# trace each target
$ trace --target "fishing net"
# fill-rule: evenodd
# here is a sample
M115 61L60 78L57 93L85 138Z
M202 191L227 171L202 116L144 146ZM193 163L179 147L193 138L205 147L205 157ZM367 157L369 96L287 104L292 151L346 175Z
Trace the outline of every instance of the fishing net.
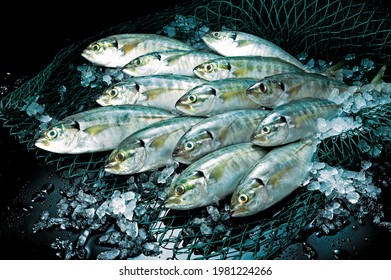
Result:
M75 228L85 230L75 243L59 243L53 246L57 249L69 248L64 258L83 258L70 249L83 245L82 239L95 231L102 235L101 242L114 248L100 258L133 258L142 253L145 257L161 256L176 259L271 259L292 242L315 217L317 212L325 204L325 197L322 193L301 188L281 203L262 213L239 221L229 217L228 201L204 208L190 211L165 210L163 206L164 192L175 174L180 172L183 167L179 166L167 179L159 179L162 170L148 172L135 176L116 176L105 173L103 167L108 155L104 152L79 155L59 155L43 151L33 146L37 136L48 124L69 115L99 106L94 101L108 83L104 76L109 77L111 83L121 79L121 70L90 66L79 54L91 42L109 35L123 33L152 33L166 35L180 39L202 48L201 35L207 30L234 29L254 34L273 42L295 56L303 56L304 61L310 63L346 61L348 70L354 74L345 82L353 84L359 80L362 85L368 83L379 68L391 62L391 20L388 7L371 1L342 1L334 0L322 1L290 0L270 1L265 0L221 1L193 1L134 20L120 24L84 40L73 43L61 50L44 70L2 99L0 115L4 126L43 163L68 180L71 188L62 200L70 205L65 211L59 211L58 215L69 222L74 218L77 204L71 205L70 201L90 194L95 198L82 207L96 209L120 193L132 192L136 194L137 205L134 211L132 226L133 233L117 229L117 238L113 238L113 231L106 232L109 223L125 226L115 214L97 217L80 216L85 220ZM391 108L388 103L370 108L364 108L351 116L360 118L363 126L324 139L319 147L318 160L334 166L355 169L359 168L361 161L375 159L379 162L389 159L390 141L389 129ZM358 65L367 71L356 71L351 66ZM368 68L363 59L369 59L373 64ZM390 79L386 71L384 81ZM71 222L64 227L72 227Z

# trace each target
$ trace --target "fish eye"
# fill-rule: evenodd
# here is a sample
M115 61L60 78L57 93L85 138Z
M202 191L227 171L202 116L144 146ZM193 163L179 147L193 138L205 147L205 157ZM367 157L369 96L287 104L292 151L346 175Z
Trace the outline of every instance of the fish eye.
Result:
M264 83L260 83L259 86L259 90L263 93L267 93L268 89L268 88Z
M54 129L53 129L49 131L48 131L46 135L47 135L47 136L50 140L55 139L58 135L58 131Z
M124 152L120 152L116 154L115 159L116 161L123 162L126 158L126 154Z
M178 185L180 186L175 187L174 194L177 196L183 195L185 192L185 187L182 185Z
M188 101L192 103L196 102L197 100L197 96L192 94L193 95L189 95L188 97Z
M96 43L93 43L91 46L91 50L95 52L96 52L100 51L101 47L100 44Z
M220 32L213 32L212 35L213 37L218 38L220 37Z
M190 142L186 142L185 146L185 150L189 151L193 150L195 145L194 144L192 141L188 141Z
M269 126L264 126L262 129L262 133L267 134L269 134L271 130Z
M118 96L118 90L115 88L112 89L108 92L110 93L108 93L111 98L114 98Z
M133 63L135 66L139 66L141 64L141 60L142 59L138 58L134 60Z
M284 83L280 82L278 82L278 85L282 91L285 91L285 87Z
M207 64L205 65L205 69L207 72L211 72L213 69L213 65L211 64Z
M238 202L241 204L245 204L249 201L249 197L245 194L240 194L238 198Z

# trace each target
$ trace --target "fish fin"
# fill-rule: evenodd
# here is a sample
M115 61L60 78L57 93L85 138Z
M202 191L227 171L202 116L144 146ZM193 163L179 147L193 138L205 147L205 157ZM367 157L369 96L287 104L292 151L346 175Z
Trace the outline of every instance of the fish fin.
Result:
M161 149L165 144L168 138L174 133L179 130L179 128L177 129L171 130L170 133L164 133L160 135L157 137L152 141L151 142L149 146L157 150L157 149Z
M226 167L229 161L224 161L219 164L211 171L209 175L209 179L215 182L219 181L224 175L224 173L226 169Z
M244 47L244 46L252 44L254 42L252 42L248 40L238 40L236 41L237 47Z
M92 136L96 135L100 133L106 129L114 125L108 124L100 124L102 125L97 125L89 127L83 130L83 131L87 133L91 136Z
M148 90L142 93L145 98L145 100L149 100L147 101L153 100L158 96L167 91L169 91L168 89L158 88L154 89Z
M175 64L175 62L188 53L186 52L183 53L175 55L169 57L164 60L166 65L173 64Z
M218 143L219 141L219 145L220 147L221 143L225 143L229 134L230 129L233 124L236 121L234 120L229 123L229 124L225 126L221 129L220 128L219 135L220 135L219 139ZM217 142L217 139L216 140Z
M346 66L347 62L345 61L341 61L335 64L336 65L331 66L328 68L319 73L329 77L334 77L336 76L336 72L341 69L345 66Z
M381 83L383 80L384 74L386 70L386 65L384 65L377 73L373 79L372 79L370 83L374 84Z
M296 92L299 92L304 85L306 83L303 81L302 83L298 83L294 86L289 88L289 89L290 90L285 92L292 96L296 94L298 93Z
M143 40L141 39L136 39L131 42L127 43L122 46L120 50L121 50L123 54L126 54L130 52L140 44Z

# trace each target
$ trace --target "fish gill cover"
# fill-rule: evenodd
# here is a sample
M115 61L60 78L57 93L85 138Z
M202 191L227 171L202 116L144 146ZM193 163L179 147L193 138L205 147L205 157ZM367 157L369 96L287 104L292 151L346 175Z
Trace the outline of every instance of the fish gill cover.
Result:
M369 215L377 225L390 229L390 223L383 220L384 214L378 200L382 188L388 187L389 183L386 166L390 157L390 102L391 86L387 82L372 86L369 82L383 65L391 66L391 29L389 9L367 1L303 1L299 0L283 1L249 0L239 1L187 1L185 4L115 26L83 41L73 43L60 51L49 65L36 76L2 99L0 117L13 135L42 161L69 182L69 188L58 203L57 217L52 217L45 211L31 230L35 232L53 227L79 232L77 241L59 240L51 245L60 257L66 259L86 259L86 241L92 234L99 234L98 243L111 248L93 257L100 259L120 259L144 257L160 257L176 259L272 259L304 230L309 224L327 234L342 228L349 215L354 215L358 220ZM151 33L164 35L184 41L198 49L206 48L201 38L208 30L226 30L247 32L271 41L295 56L312 69L322 69L343 60L347 63L336 75L347 84L361 87L362 95L358 96L351 92L348 100L343 100L344 110L350 114L336 120L320 122L317 127L323 134L316 161L304 186L276 207L239 221L231 218L229 206L225 201L196 210L176 211L164 209L164 203L167 187L183 167L176 165L131 176L117 176L105 173L104 166L108 153L103 152L77 155L62 155L46 152L35 147L34 143L42 129L66 116L96 107L95 99L104 87L124 78L125 74L120 69L92 66L79 55L90 42L113 34L128 33ZM383 80L389 81L387 70Z

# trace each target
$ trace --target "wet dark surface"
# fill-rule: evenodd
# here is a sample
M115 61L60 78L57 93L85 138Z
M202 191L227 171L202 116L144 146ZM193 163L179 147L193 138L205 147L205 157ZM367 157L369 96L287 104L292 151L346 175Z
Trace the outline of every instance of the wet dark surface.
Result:
M66 190L69 186L66 182L39 161L32 152L28 152L25 146L19 143L17 138L9 135L9 130L0 126L1 161L0 178L0 259L58 259L50 245L58 237L72 240L75 236L70 232L57 230L33 233L32 228L44 209L54 214L61 190ZM146 4L135 10L112 12L103 7L97 11L86 11L76 7L69 6L43 11L43 7L33 6L31 11L27 6L22 13L16 5L10 7L8 16L1 18L3 37L0 55L2 59L0 65L0 94L5 95L21 82L36 74L51 62L56 53L71 42L91 36L113 25L130 20L132 16L140 16L162 8L155 4L151 5ZM311 232L307 237L292 244L277 259L391 259L391 251L390 232L375 226L369 221L360 224L352 218L349 223L342 231L330 236L319 236ZM390 213L390 193L384 192L382 196L385 213ZM180 1L165 1L165 7ZM54 25L56 31L51 31ZM17 29L17 24L22 27Z

